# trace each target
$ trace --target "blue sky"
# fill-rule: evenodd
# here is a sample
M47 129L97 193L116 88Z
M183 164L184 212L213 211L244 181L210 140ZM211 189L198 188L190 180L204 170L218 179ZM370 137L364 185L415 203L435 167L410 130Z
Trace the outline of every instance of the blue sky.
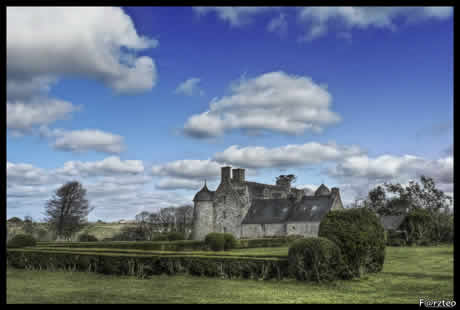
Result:
M423 174L431 176L446 193L453 194L453 9L448 7L412 8L363 7L241 8L220 7L86 8L9 8L7 13L7 217L31 215L36 220L42 220L45 202L59 186L70 180L79 180L87 190L90 203L96 207L89 220L132 218L141 211L189 203L206 178L212 190L218 185L221 165L247 168L247 179L271 184L279 174L297 174L296 186L314 189L322 183L339 187L345 204L364 197L370 188L384 182L407 182Z

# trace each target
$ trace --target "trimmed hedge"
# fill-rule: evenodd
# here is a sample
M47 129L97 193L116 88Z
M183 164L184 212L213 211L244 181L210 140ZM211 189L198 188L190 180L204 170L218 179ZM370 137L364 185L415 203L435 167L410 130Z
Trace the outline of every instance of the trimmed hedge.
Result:
M289 247L288 264L289 275L299 280L308 281L314 281L319 282L324 281L331 281L348 276L345 272L344 264L339 247L333 242L328 239L311 237L297 240Z
M409 212L400 227L406 231L407 231L408 236L408 245L430 245L432 242L431 238L433 231L433 219L429 211L425 209L417 209Z
M129 249L150 250L167 251L206 250L207 248L206 244L202 241L182 240L184 241L115 241L93 242L42 242L38 243L39 246L56 247L81 248L108 248Z
M78 241L81 242L95 242L99 240L94 236L90 234L86 233L84 233L78 236Z
M18 248L34 246L36 245L36 241L34 237L30 235L23 234L20 234L16 235L8 242L7 247L10 248Z
M223 251L225 248L225 239L224 234L220 233L210 233L206 235L205 239L205 243L211 250L216 251Z
M365 208L351 209L330 211L322 221L319 228L318 236L326 238L337 244L341 251L343 259L347 267L351 277L357 276L358 277L366 273L378 272L382 270L385 257L385 244L384 229L376 215L372 211Z
M223 234L224 238L224 248L225 250L229 250L237 248L238 244L238 243L235 237L230 233L225 233Z
M185 240L185 234L180 232L171 232L167 234L167 240L170 241L174 241Z
M261 279L282 278L287 276L287 259L271 258L229 257L217 256L190 256L184 255L166 256L158 256L134 254L83 253L75 252L70 253L47 251L34 251L33 250L8 250L7 255L7 262L9 266L20 268L35 269L83 271L122 275L133 275L144 278L151 275L162 274L172 275L181 273L185 273L197 276L204 276L228 278L242 278Z
M269 247L275 247L286 246L290 244L295 240L301 238L300 236L287 236L283 237L271 238L249 239L240 239L239 242L238 248L248 248Z

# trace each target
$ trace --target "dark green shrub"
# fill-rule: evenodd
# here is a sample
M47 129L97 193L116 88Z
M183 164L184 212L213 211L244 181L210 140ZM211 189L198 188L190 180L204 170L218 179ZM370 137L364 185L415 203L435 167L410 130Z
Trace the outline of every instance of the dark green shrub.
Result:
M406 233L403 231L396 231L390 230L386 232L387 237L386 240L386 244L389 246L405 246L407 245L406 238Z
M228 233L225 233L223 234L224 238L224 250L228 250L233 249L237 247L238 243L236 239L232 234Z
M174 241L185 240L185 234L180 232L171 232L167 234L167 240L170 241Z
M408 245L422 245L422 243L426 245L430 244L433 232L433 222L432 217L429 211L424 209L415 209L417 210L410 211L405 218L402 224L401 223L401 228L407 231L408 237Z
M343 259L351 275L359 277L365 273L372 272L378 272L382 270L385 257L385 244L384 229L374 212L365 208L357 208L353 209L337 210L329 212L320 224L318 236L326 238L334 242L340 248Z
M289 275L299 280L312 281L320 282L321 281L330 281L342 278L346 278L349 274L345 272L345 268L339 247L333 242L325 238L307 238L294 241L289 248L288 257L288 265Z
M10 248L18 248L34 246L36 245L36 241L34 237L30 235L23 234L20 234L16 235L9 241L7 246Z
M211 250L216 251L223 251L225 248L225 242L224 235L221 233L209 233L205 238L205 243Z
M78 236L78 241L81 242L95 242L99 240L94 236L86 233L84 233Z

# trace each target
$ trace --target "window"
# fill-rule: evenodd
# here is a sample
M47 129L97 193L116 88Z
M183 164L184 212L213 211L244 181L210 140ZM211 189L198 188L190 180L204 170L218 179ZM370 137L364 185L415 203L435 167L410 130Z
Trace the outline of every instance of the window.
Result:
M226 211L223 211L223 218L226 219Z

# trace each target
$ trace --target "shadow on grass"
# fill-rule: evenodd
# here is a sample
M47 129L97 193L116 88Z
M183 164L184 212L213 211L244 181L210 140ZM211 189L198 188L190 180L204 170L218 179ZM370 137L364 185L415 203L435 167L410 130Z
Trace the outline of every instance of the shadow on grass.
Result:
M395 272L382 272L382 274L396 276L404 276L412 278L421 279L429 279L437 281L441 281L452 280L453 282L453 274L452 276L448 275L449 276L439 275L434 275L419 273L415 273Z

